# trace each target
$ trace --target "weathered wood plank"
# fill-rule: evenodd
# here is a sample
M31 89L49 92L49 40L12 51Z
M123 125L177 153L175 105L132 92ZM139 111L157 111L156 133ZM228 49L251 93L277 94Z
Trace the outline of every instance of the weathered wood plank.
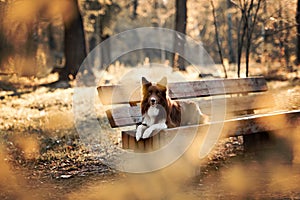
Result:
M125 142L125 144L128 143L128 149L132 149L132 150L136 149L137 143L136 145L135 135L134 131L133 133L129 134L131 133L126 134L122 134L122 135L126 135L129 136L125 139L129 141L124 141L124 142L122 141L123 146Z
M172 99L182 99L200 97L220 95L227 94L246 93L253 92L259 92L266 91L267 87L265 79L262 77L258 77L254 78L250 78L228 79L204 80L187 82L183 82L169 83L169 94ZM141 98L140 93L140 84L128 87L128 86L115 85L105 86L100 86L97 88L99 97L103 105L116 104L121 104L136 103L140 102Z
M195 101L199 106L203 113L210 115L212 114L212 105L214 108L214 110L223 110L226 105L226 111L228 115L231 115L232 113L250 110L264 109L274 107L275 103L273 96L268 94L261 94L259 95L242 96L236 97L226 98L226 100L223 98L207 100L199 100ZM142 118L140 108L140 106L135 106L131 107L127 106L122 106L111 110L107 110L107 116L111 125L113 128L117 127L121 127L125 126L134 125L141 122Z
M145 144L144 149L145 147L145 152L148 152L153 151L153 137L150 138L145 140L144 139Z
M160 148L160 143L159 145L160 139L160 134L157 134L153 136L152 139L152 146L153 150L156 150Z
M136 143L135 149L133 149L137 152L145 152L145 140L142 139L137 142Z
M122 134L122 148L125 149L130 149L129 143L130 135L126 134Z
M225 122L215 122L207 124L195 126L190 126L174 128L165 130L158 134L160 138L160 147L164 146L171 140L174 135L180 131L183 131L187 133L195 131L195 127L198 127L198 131L201 132L202 128L207 129L208 126L220 126L220 124L223 124L222 137L226 137L246 135L264 132L270 132L280 130L293 128L294 133L300 133L300 110L295 110L293 111L281 112L269 114L256 115L228 120L223 121ZM126 134L133 138L134 138L135 131L123 131L122 134Z

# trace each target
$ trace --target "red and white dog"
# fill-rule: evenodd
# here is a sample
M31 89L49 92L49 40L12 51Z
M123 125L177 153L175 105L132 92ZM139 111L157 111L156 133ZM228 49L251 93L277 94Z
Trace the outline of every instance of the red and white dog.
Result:
M152 135L154 135L163 129L177 127L181 125L188 125L205 123L207 118L200 110L196 103L189 101L172 101L168 95L167 78L165 77L157 83L153 83L149 82L146 78L142 77L142 93L141 110L143 118L142 124L137 127L136 140L138 141L142 138L148 138Z

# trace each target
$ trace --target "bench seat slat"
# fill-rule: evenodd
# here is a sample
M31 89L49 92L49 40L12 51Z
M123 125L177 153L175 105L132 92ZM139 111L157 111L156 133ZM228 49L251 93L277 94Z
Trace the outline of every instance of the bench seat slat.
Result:
M300 133L300 110L295 110L293 111L288 111L268 114L256 115L228 120L226 120L223 122L216 122L203 125L198 125L198 132L201 133L201 127L213 126L215 125L219 126L220 123L223 123L222 137L226 137L246 135L255 133L266 132L270 132L279 130L292 128L295 132ZM175 135L178 131L182 131L188 133L195 131L195 126L187 126L185 127L181 127L169 129L160 132L158 135L161 135L158 137L163 137L168 134L169 139L168 141L164 141L164 145L172 139L172 137L169 137L171 135ZM134 144L135 140L135 131L133 130L131 131L122 131L122 135L127 135L128 137L126 141L122 141L126 143L129 141Z
M226 79L205 80L186 82L168 83L169 90L169 94L172 99L183 99L190 98L211 96L227 94L247 93L256 92L260 92L267 91L267 85L265 79L262 77L257 77L253 78ZM140 83L134 86L130 86L130 88L135 88L135 90L129 89L125 86L116 85L104 86L100 86L97 88L99 97L103 105L116 104L121 104L136 103L140 102L141 98L140 93Z
M208 100L201 100L195 101L199 106L201 108L202 112L208 115L211 115L211 108L213 104L215 110L223 110L224 104L226 101L226 112L228 115L237 112L260 109L270 108L275 105L274 99L272 95L262 94L258 95L244 96L227 98L225 102L224 98ZM135 106L131 107L127 106L123 106L112 109L106 111L112 128L121 127L138 124L142 119L140 108L140 106Z

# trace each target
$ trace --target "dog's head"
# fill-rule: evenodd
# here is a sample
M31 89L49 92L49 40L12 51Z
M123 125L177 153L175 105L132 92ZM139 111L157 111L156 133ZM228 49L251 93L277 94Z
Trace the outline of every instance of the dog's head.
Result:
M155 84L148 81L146 78L142 77L142 113L143 115L150 106L155 106L158 104L163 105L161 106L166 106L167 98L167 78L165 77Z

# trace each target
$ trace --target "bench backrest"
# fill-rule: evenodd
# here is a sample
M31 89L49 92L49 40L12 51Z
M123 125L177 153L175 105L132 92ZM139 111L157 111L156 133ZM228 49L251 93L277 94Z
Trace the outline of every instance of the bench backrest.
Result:
M210 115L211 110L212 100L204 100L198 97L203 97L223 95L230 95L231 98L226 97L216 98L213 99L214 105L218 105L218 101L220 102L220 106L224 106L224 100L221 98L226 98L226 109L228 113L252 110L266 108L274 105L274 99L269 95L257 95L257 94L268 90L266 82L263 77L254 77L256 78L223 79L207 80L203 80L187 82L168 83L169 94L172 99L184 99L197 98L196 103L197 102L203 113ZM104 105L127 104L127 105L120 106L106 111L111 127L121 127L138 124L142 119L140 108L138 104L141 100L141 86L139 84L135 86L131 86L129 90L128 87L119 85L101 86L97 88L100 100Z
M228 79L201 80L197 81L185 82L168 83L169 92L169 96L173 99L183 99L199 97L211 96L229 94L238 94L254 92L258 92L267 91L267 87L265 79L262 77L255 78L250 78ZM133 104L141 102L140 83L135 86L130 85L130 87L122 85L116 85L100 86L97 88L100 100L104 105L115 104ZM136 88L133 92L131 88Z

